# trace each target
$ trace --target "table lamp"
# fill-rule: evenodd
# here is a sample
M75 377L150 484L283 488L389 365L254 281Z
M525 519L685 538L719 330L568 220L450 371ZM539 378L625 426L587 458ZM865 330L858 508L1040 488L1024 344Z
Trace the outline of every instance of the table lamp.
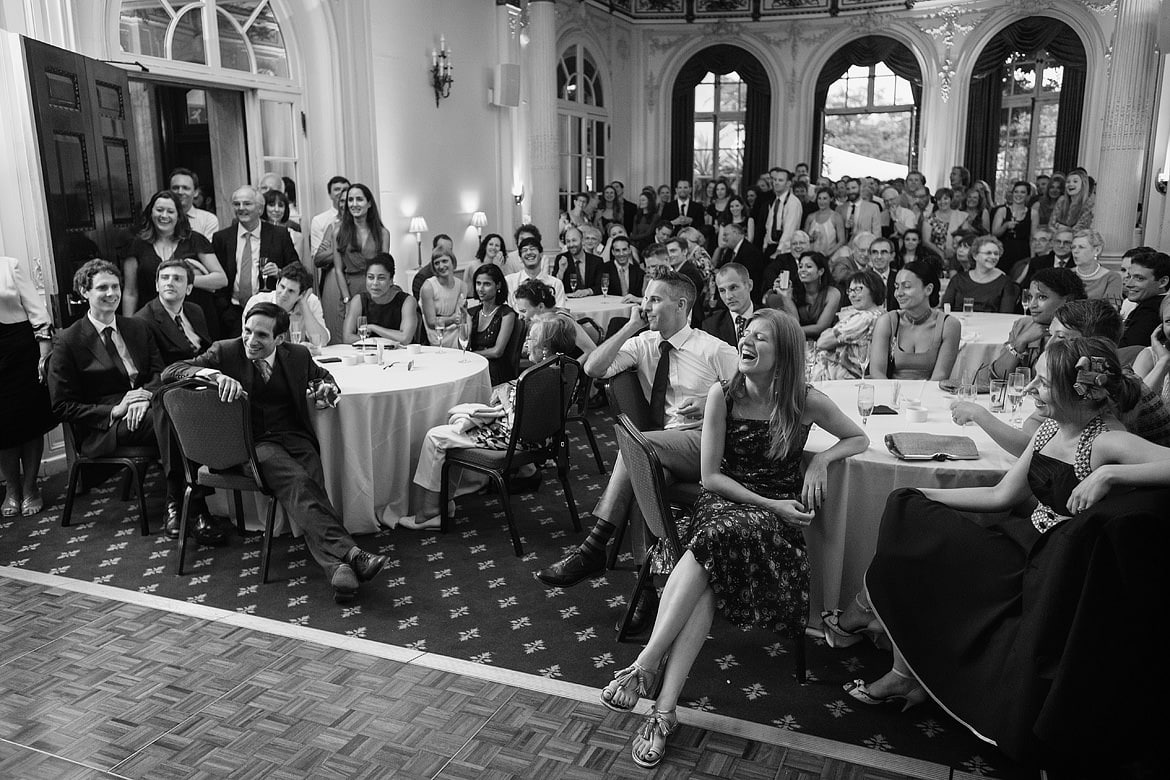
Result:
M421 216L416 216L411 219L408 232L413 233L416 237L416 241L418 253L418 267L421 268L421 251L422 233L426 232L428 228L425 218Z
M482 230L487 224L487 217L485 212L481 211L477 211L473 213L471 222L472 226L476 228L478 237L482 240Z

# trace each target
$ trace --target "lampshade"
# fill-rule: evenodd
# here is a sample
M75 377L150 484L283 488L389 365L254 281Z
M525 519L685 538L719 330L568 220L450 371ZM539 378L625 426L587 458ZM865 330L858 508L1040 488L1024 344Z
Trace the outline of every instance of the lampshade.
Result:
M427 221L422 217L410 217L410 233L423 233L427 232Z
M487 216L485 212L481 211L475 211L472 216L471 225L476 228L482 228L487 226Z

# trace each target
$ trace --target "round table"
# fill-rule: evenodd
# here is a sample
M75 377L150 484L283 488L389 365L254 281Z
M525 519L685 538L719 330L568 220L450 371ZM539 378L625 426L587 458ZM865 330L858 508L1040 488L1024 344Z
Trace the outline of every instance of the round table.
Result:
M388 350L383 354L386 365L323 363L341 389L342 396L338 409L317 411L314 424L320 443L327 490L352 534L376 532L380 525L394 525L401 516L409 513L410 488L423 438L431 427L448 422L448 409L462 402L487 402L491 390L487 360L481 356L438 347L423 347L417 355L405 349ZM353 346L337 345L321 349L321 358L353 356L358 354Z
M577 298L567 298L566 307L575 318L589 317L595 321L601 329L603 336L606 331L610 321L616 317L628 317L632 303L623 303L621 295L613 294L611 295L594 295Z
M951 380L962 381L971 377L976 371L990 365L1000 353L1007 341L1012 325L1021 315L1016 314L986 313L979 312L964 316L960 313L952 312L952 316L958 317L962 326L962 332L960 349L950 375Z
M901 396L921 399L928 412L927 422L910 422L904 412L896 415L871 415L864 429L870 438L869 450L831 465L828 474L829 496L805 534L812 576L810 596L810 626L820 626L820 611L844 606L861 588L865 572L876 549L879 526L888 494L898 487L969 487L995 484L1017 459L995 444L983 430L974 424L959 426L953 422L948 409L955 396L943 392L935 381L900 381ZM968 436L975 442L981 457L977 460L957 461L902 461L890 454L884 443L885 434L906 431ZM828 395L851 419L860 423L856 402L858 381L844 380L816 383L815 387ZM810 432L805 449L805 459L832 446L836 439L816 426ZM891 406L895 380L875 380L875 403ZM1023 418L1032 412L1031 403L1026 399L1020 413Z

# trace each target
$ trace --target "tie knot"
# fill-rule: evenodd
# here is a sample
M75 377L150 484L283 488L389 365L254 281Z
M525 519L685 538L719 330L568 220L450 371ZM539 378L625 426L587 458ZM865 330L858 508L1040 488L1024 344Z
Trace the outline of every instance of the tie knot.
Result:
M674 348L672 344L666 340L662 340L659 345L659 350L661 355L665 355L669 352Z

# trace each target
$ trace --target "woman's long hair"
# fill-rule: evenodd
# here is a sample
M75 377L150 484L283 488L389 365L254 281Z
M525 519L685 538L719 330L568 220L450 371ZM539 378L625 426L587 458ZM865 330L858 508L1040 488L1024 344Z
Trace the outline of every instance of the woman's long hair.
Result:
M1078 167L1070 170L1065 179L1065 192L1057 201L1050 218L1052 223L1069 226L1075 226L1085 210L1092 210L1095 202L1093 182L1084 168ZM1075 195L1070 195L1067 190L1067 179L1076 174L1082 182L1080 191Z
M143 211L141 225L138 236L142 240L152 244L157 241L160 235L152 217L153 207L159 199L170 199L174 205L177 213L173 235L176 241L182 241L190 235L191 230L188 218L181 208L179 197L168 188L157 192L150 198Z
M1051 404L1060 413L1071 416L1078 410L1085 410L1091 413L1106 410L1126 412L1132 409L1140 399L1143 384L1137 376L1122 369L1114 341L1098 337L1084 337L1070 340L1052 340L1044 354L1047 360L1050 384Z
M346 250L359 252L363 249L358 243L358 237L355 221L348 207L348 193L353 189L359 189L365 196L369 205L366 217L366 221L377 252L385 251L382 245L382 235L384 228L373 193L366 185L359 183L353 183L347 191L345 198L346 207L342 210L341 223L338 229L336 245L341 252Z
M764 308L756 311L750 320L767 322L775 349L775 367L769 391L773 404L769 418L769 431L771 440L767 453L768 457L774 460L785 456L797 438L806 405L806 387L805 336L796 320L776 310ZM744 374L737 371L729 383L728 391L732 398L743 398L746 394Z

